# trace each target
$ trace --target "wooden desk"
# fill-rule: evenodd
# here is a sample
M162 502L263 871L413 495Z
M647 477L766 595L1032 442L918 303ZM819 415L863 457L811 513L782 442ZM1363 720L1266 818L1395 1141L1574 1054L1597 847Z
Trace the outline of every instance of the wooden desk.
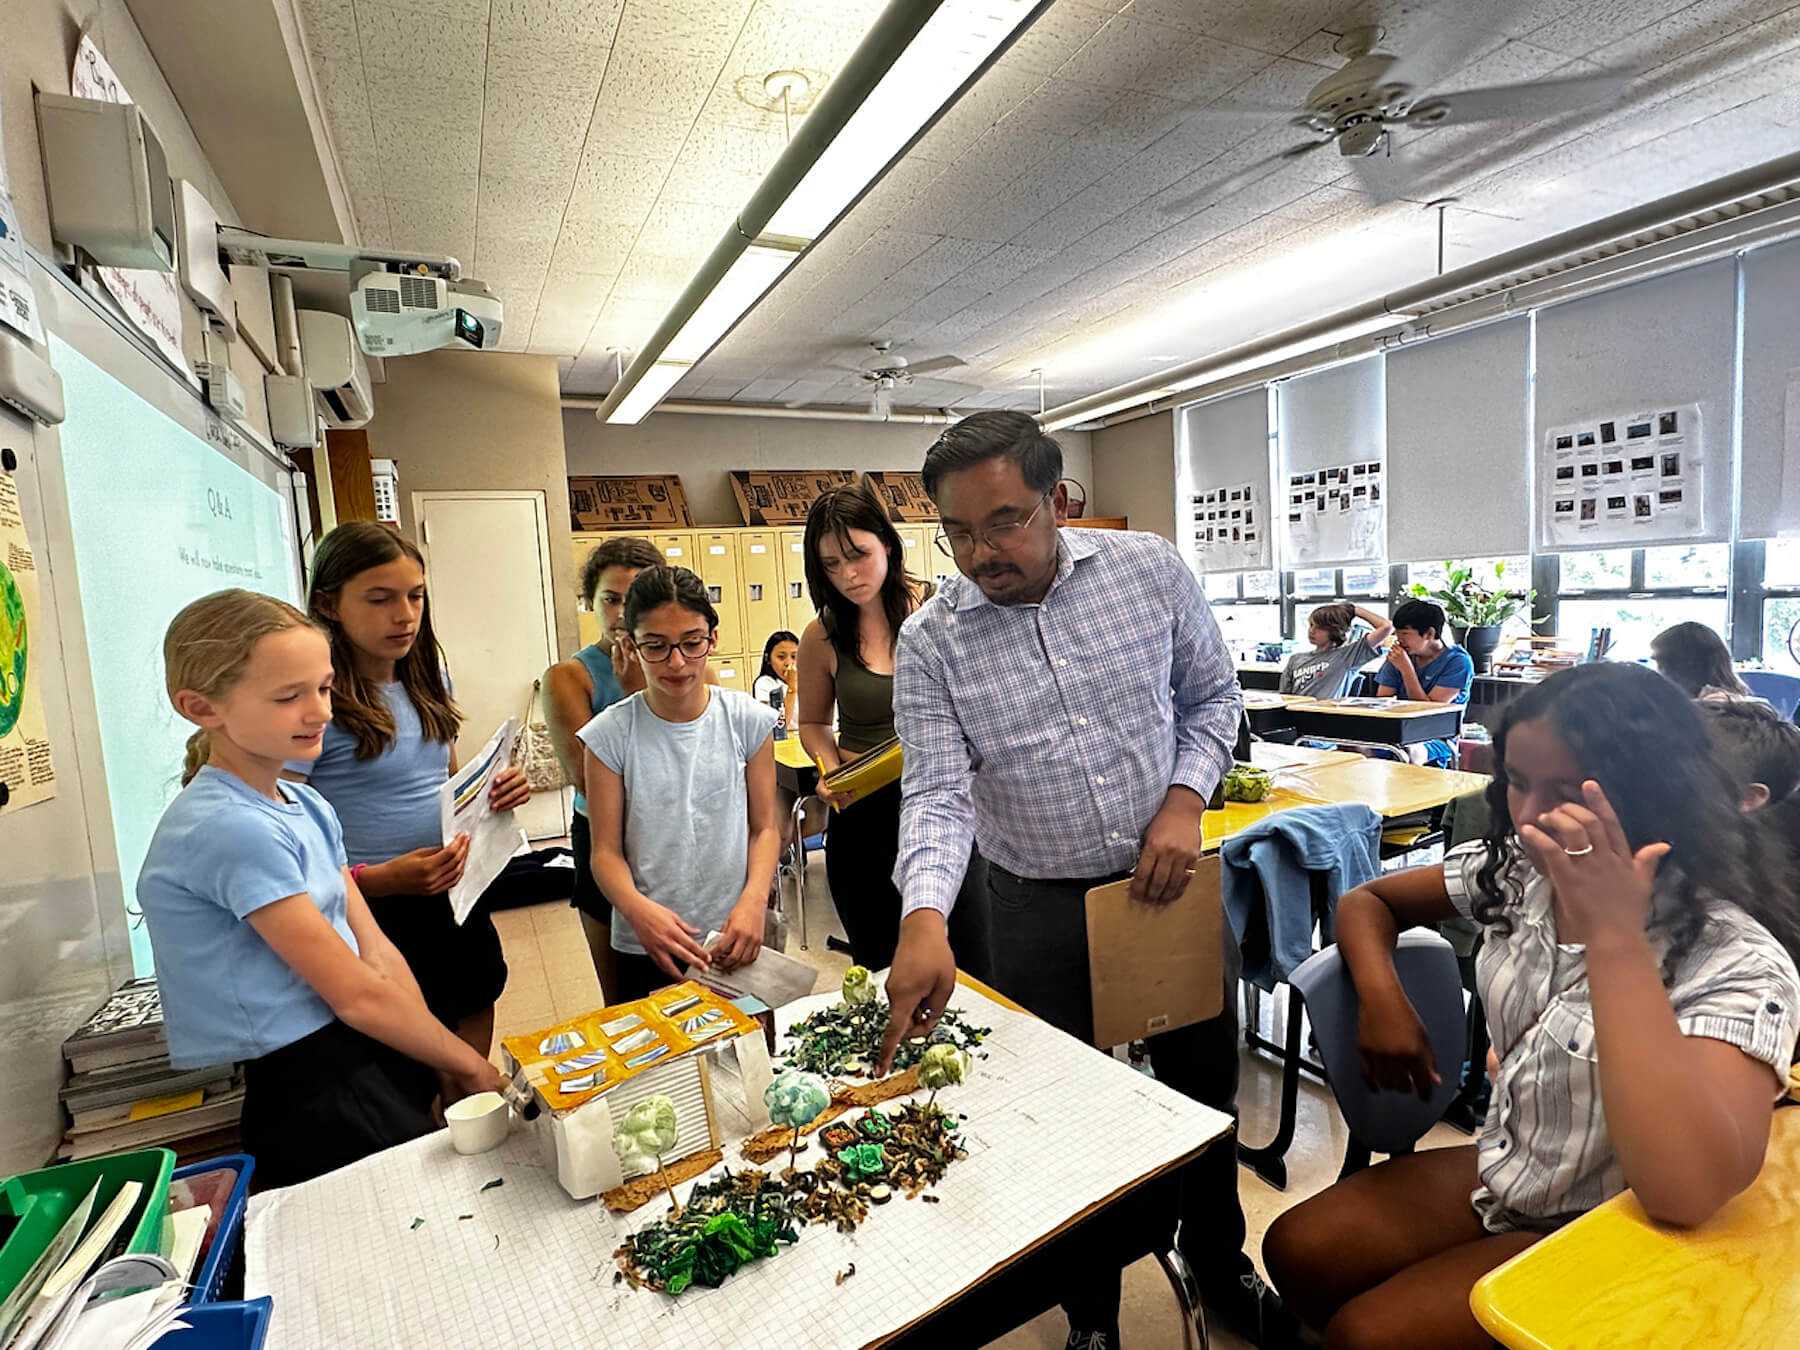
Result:
M1351 751L1325 750L1256 740L1252 745L1252 762L1255 766L1273 771L1309 769L1363 760L1363 756Z
M1398 818L1436 809L1461 796L1485 789L1490 781L1486 775L1359 757L1350 762L1294 771L1284 779L1295 794L1325 802L1359 802L1369 806L1385 818Z
M1454 739L1459 732L1465 710L1463 705L1394 699L1381 701L1385 707L1370 707L1366 701L1321 700L1295 704L1284 710L1284 717L1302 734L1377 742L1396 745L1411 745L1428 741Z
M1300 695L1275 693L1264 690L1244 690L1243 706L1252 731L1260 735L1279 729L1286 729L1293 725L1289 712L1296 705L1313 702L1310 698Z
M813 792L818 780L817 768L803 747L797 734L791 731L786 738L775 742L777 784L797 798L806 797Z
M1655 1226L1629 1191L1574 1221L1484 1277L1472 1290L1470 1305L1482 1327L1511 1350L1779 1350L1800 1341L1800 1117L1800 1107L1775 1113L1766 1162L1756 1182L1710 1221L1688 1232Z

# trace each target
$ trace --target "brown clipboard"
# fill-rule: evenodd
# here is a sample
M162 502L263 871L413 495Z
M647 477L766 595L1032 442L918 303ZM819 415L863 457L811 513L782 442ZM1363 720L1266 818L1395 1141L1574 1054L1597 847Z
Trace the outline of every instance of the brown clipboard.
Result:
M1221 864L1216 853L1201 858L1183 896L1159 908L1132 901L1129 880L1099 887L1087 892L1086 909L1095 1045L1107 1048L1216 1017L1223 1010Z

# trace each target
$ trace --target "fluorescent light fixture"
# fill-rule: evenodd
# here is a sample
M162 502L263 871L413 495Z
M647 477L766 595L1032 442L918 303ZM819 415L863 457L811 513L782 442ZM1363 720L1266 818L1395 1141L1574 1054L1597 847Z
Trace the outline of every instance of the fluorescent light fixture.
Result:
M1177 392L1174 388L1159 388L1116 400L1078 413L1054 419L1043 424L1043 430L1047 433L1099 419L1117 412L1149 403Z
M810 239L818 237L938 112L946 102L1034 12L1036 0L945 0L769 220L769 230Z
M655 406L691 368L692 363L658 360L643 374L618 405L605 419L610 424L636 424L651 412Z
M662 359L690 364L698 361L766 292L798 257L798 250L760 245L748 246L667 345Z

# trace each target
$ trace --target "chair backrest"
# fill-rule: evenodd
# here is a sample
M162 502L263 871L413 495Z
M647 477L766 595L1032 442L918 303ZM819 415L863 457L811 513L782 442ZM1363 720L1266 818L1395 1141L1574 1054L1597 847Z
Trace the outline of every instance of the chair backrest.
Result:
M1428 1102L1409 1092L1372 1091L1362 1082L1357 1045L1359 1002L1352 980L1336 945L1315 953L1290 974L1290 983L1303 997L1329 1083L1351 1133L1375 1152L1392 1154L1410 1147L1442 1116L1459 1089L1467 1041L1465 1004L1455 954L1450 944L1430 930L1413 929L1401 934L1396 944L1395 965L1403 987L1424 1023L1441 1079Z
M1752 693L1768 702L1784 718L1794 718L1800 705L1800 676L1764 671L1744 671L1739 675Z

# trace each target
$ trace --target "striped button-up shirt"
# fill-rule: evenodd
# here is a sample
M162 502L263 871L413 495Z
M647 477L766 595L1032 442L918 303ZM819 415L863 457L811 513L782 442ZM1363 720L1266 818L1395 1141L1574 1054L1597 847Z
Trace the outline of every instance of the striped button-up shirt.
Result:
M1058 573L1040 604L994 605L967 577L955 576L902 626L897 645L894 696L895 725L904 749L903 804L896 878L905 914L926 906L948 914L966 869L972 836L986 858L1019 876L1047 879L1098 877L1132 870L1144 832L1172 785L1185 785L1206 799L1229 765L1242 705L1235 671L1200 586L1168 541L1145 533L1071 529L1060 531Z
M1547 1229L1587 1211L1625 1189L1627 1180L1606 1128L1583 946L1558 943L1551 886L1520 853L1505 876L1520 889L1522 901L1507 911L1515 926L1509 936L1487 926L1477 965L1478 985L1500 1066L1478 1149L1479 1184L1470 1198L1488 1230ZM1800 1024L1800 977L1789 954L1768 931L1735 905L1718 903L1695 945L1681 961L1668 995L1682 1033L1724 1041L1772 1068L1771 1096L1784 1087ZM1444 864L1447 889L1458 910L1472 915L1486 845L1478 841L1451 851Z

